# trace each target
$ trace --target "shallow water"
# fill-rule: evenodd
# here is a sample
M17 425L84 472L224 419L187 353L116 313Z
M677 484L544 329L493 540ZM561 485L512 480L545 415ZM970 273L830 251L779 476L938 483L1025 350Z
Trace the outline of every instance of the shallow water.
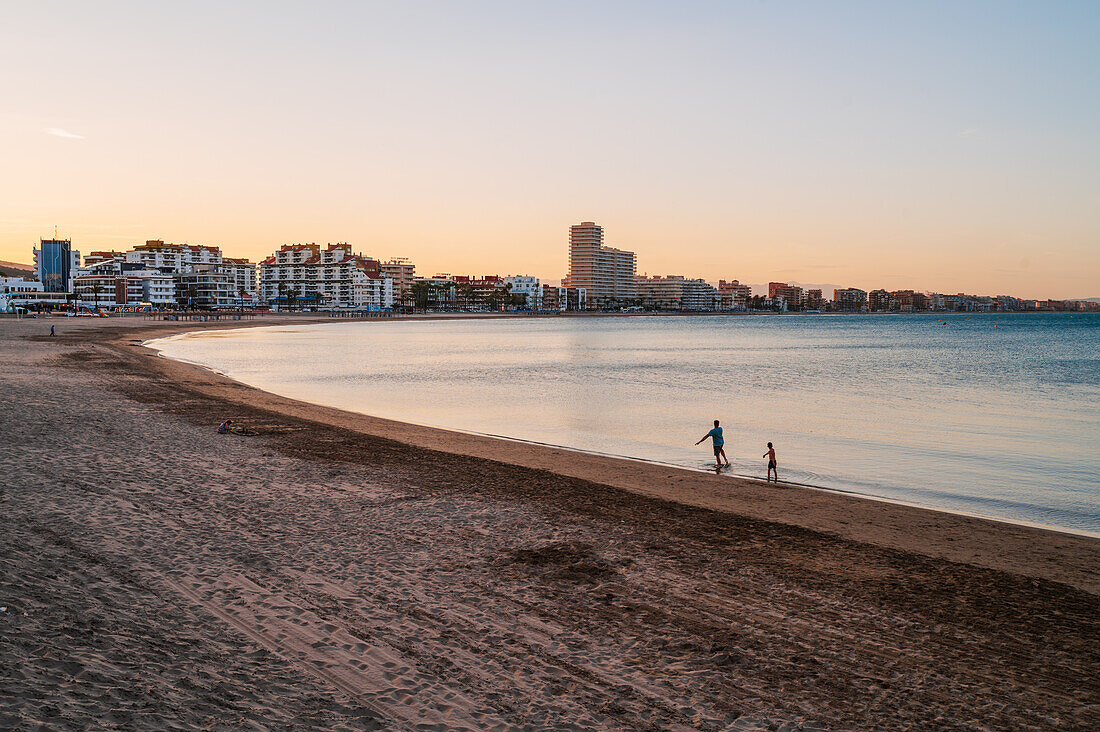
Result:
M763 477L766 441L776 444L781 479L949 510L1100 533L1100 315L1024 314L1017 315L733 316L572 318L369 322L214 331L161 340L155 344L165 355L204 364L259 388L299 399L388 418L701 468L713 464L708 445L691 446L720 418L733 473Z

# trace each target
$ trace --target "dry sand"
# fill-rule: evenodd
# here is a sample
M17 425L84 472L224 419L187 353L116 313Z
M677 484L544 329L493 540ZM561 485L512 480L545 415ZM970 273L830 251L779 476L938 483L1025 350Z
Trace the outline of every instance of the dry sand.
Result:
M803 489L785 488L388 422L277 398L187 365L157 358L137 343L153 335L211 326L119 320L0 320L0 508L0 728L44 728L745 729L1095 729L1100 704L1100 541ZM243 420L258 436L218 436L213 429L227 415Z

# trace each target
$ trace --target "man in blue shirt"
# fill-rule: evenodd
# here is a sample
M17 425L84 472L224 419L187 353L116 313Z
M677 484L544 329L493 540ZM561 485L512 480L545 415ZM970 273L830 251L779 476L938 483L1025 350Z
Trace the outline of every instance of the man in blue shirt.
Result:
M725 466L729 466L729 462L724 452L724 442L722 429L719 425L719 420L714 420L714 428L711 430L695 444L698 445L710 437L712 440L714 453L717 467L722 467L725 460Z

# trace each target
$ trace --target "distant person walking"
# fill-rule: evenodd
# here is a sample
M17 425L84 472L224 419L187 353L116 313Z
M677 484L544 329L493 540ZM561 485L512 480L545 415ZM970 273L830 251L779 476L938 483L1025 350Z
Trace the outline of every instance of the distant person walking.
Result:
M776 457L772 442L767 443L768 450L762 457L768 458L767 473L766 481L772 480L772 476L774 472L774 481L778 482Z
M695 444L699 445L708 438L712 439L713 449L717 466L722 467L724 461L725 466L729 466L729 462L724 452L724 443L723 432L719 420L714 420L714 427Z
M56 326L52 325L50 327L50 335L51 337L55 336L55 327Z

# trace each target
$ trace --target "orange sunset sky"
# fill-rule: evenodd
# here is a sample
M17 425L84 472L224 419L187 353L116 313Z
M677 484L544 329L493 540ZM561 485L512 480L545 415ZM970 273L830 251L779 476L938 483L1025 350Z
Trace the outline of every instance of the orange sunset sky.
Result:
M754 282L773 280L1039 297L1100 297L1100 57L1095 48L1100 7L1094 3L891 3L401 2L174 4L43 2L10 6L0 29L0 260L30 262L33 243L57 229L81 251L126 248L150 238L220 245L230 255L259 259L283 243L349 241L369 256L410 256L421 273L531 274L555 281L565 273L568 225L587 219L604 225L608 244L637 251L639 272Z

